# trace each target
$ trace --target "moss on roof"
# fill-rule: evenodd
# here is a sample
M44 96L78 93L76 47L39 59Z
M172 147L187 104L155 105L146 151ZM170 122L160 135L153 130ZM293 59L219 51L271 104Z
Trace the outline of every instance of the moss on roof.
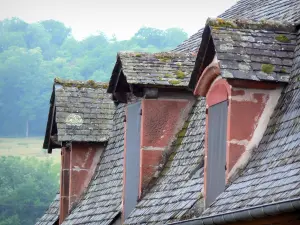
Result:
M96 82L92 80L84 81L66 80L57 77L54 79L54 83L57 84L59 84L63 86L64 87L75 87L80 89L81 88L91 88L96 89L100 88L103 89L107 89L108 87L108 83Z
M262 64L261 68L262 72L266 73L267 74L271 74L274 70L274 65L268 64Z
M285 35L282 34L277 36L276 35L275 39L280 42L287 43L291 42L289 38Z
M185 77L185 73L183 71L179 70L178 70L174 73L176 74L176 78L179 79L184 79Z
M169 80L169 83L173 85L177 85L180 84L180 81L175 79L171 80Z
M295 27L292 23L285 22L279 21L281 22L270 20L264 20L256 21L252 20L234 19L227 19L215 18L217 19L208 18L206 24L214 28L217 27L222 27L236 29L242 29L263 30L282 31L291 32L295 32L296 28Z

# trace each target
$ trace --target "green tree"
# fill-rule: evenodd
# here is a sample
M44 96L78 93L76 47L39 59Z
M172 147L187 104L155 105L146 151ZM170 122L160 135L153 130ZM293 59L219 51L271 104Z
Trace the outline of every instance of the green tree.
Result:
M58 189L59 175L60 165L50 160L39 160L35 158L5 157L0 157L0 182L1 186L0 191L0 225L8 225L12 224L16 225L20 224L29 225L34 224L37 218L40 217L47 208L49 204L53 199Z
M44 135L45 128L49 105L48 104L52 89L53 79L57 77L82 80L93 79L97 81L108 81L110 77L116 58L117 51L126 51L157 52L170 50L187 38L187 34L181 28L171 28L164 30L148 27L143 27L129 40L118 40L115 36L109 39L103 32L88 37L82 41L78 41L72 37L70 28L66 27L63 23L53 20L48 20L35 23L29 24L17 18L13 18L0 21L0 114L1 118L0 131L0 136L9 136Z
M42 21L41 23L49 34L51 35L51 43L56 45L61 46L65 39L70 35L71 31L71 29L66 27L64 24L58 21L52 20L45 20L47 21Z

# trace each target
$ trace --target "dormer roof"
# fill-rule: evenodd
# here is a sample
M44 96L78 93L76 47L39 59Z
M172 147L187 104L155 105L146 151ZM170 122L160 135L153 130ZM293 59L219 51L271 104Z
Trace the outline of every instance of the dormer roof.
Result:
M270 204L274 202L284 201L300 197L300 158L299 139L300 125L298 122L300 116L299 105L300 99L299 76L300 78L299 69L300 49L298 45L296 52L292 71L290 84L284 90L279 100L263 137L258 147L254 149L251 159L246 167L242 171L240 175L216 200L204 213L204 216L228 212L260 205ZM300 39L298 35L298 44Z
M109 84L108 93L112 93L118 89L117 85L122 85L127 86L130 84L145 86L170 86L183 88L187 87L194 64L195 59L195 55L187 53L172 53L168 52L156 53L143 53L121 52L117 56L117 60Z
M234 20L224 20L219 18L217 19L208 19L207 24L204 30L203 37L189 85L192 90L205 68L211 63L213 58L216 57L219 63L220 70L222 78L231 79L249 80L256 81L281 82L288 82L291 69L295 46L296 48L296 35L295 26L290 23L281 23L273 21L268 21Z
M52 98L51 96L49 114L46 132L43 148L47 149L51 145L50 140L50 136L57 135L57 141L60 142L67 141L90 142L104 142L108 140L112 124L112 120L115 107L113 102L111 99L111 95L106 93L107 84L93 81L78 81L55 79L53 87ZM58 147L54 143L52 147Z

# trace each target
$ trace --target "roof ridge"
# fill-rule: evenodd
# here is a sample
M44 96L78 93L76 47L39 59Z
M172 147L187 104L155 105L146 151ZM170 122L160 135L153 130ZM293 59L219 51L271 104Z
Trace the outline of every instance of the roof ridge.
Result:
M191 53L187 52L168 52L166 51L153 53L149 52L142 52L124 51L120 51L119 53L118 51L118 56L138 57L145 56L149 55L150 56L165 56L184 57L182 56L189 57L195 57L195 55Z
M54 80L54 85L58 84L63 86L64 87L69 87L86 88L90 88L97 89L101 88L103 89L107 89L108 85L108 82L97 82L93 80L81 81L78 80L62 79L58 77L57 76Z
M206 22L207 27L208 26L215 27L221 27L235 29L243 29L260 30L277 31L292 32L296 32L296 25L293 23L283 21L267 20L256 20L236 19L226 19L218 18L212 19L214 18L208 18Z

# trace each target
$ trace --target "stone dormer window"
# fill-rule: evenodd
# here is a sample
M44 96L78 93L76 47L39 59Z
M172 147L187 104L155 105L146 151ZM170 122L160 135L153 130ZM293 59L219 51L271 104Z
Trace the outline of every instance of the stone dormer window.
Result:
M259 144L280 95L282 88L288 81L292 63L293 51L295 43L294 25L284 25L266 21L262 23L254 21L227 20L219 19L213 20L209 19L204 31L202 40L189 85L196 96L202 96L206 97L207 116L206 121L205 177L204 188L206 203L206 207L213 203L219 194L224 191L226 184L233 181L243 169L249 160L253 150ZM277 37L285 35L285 40Z

